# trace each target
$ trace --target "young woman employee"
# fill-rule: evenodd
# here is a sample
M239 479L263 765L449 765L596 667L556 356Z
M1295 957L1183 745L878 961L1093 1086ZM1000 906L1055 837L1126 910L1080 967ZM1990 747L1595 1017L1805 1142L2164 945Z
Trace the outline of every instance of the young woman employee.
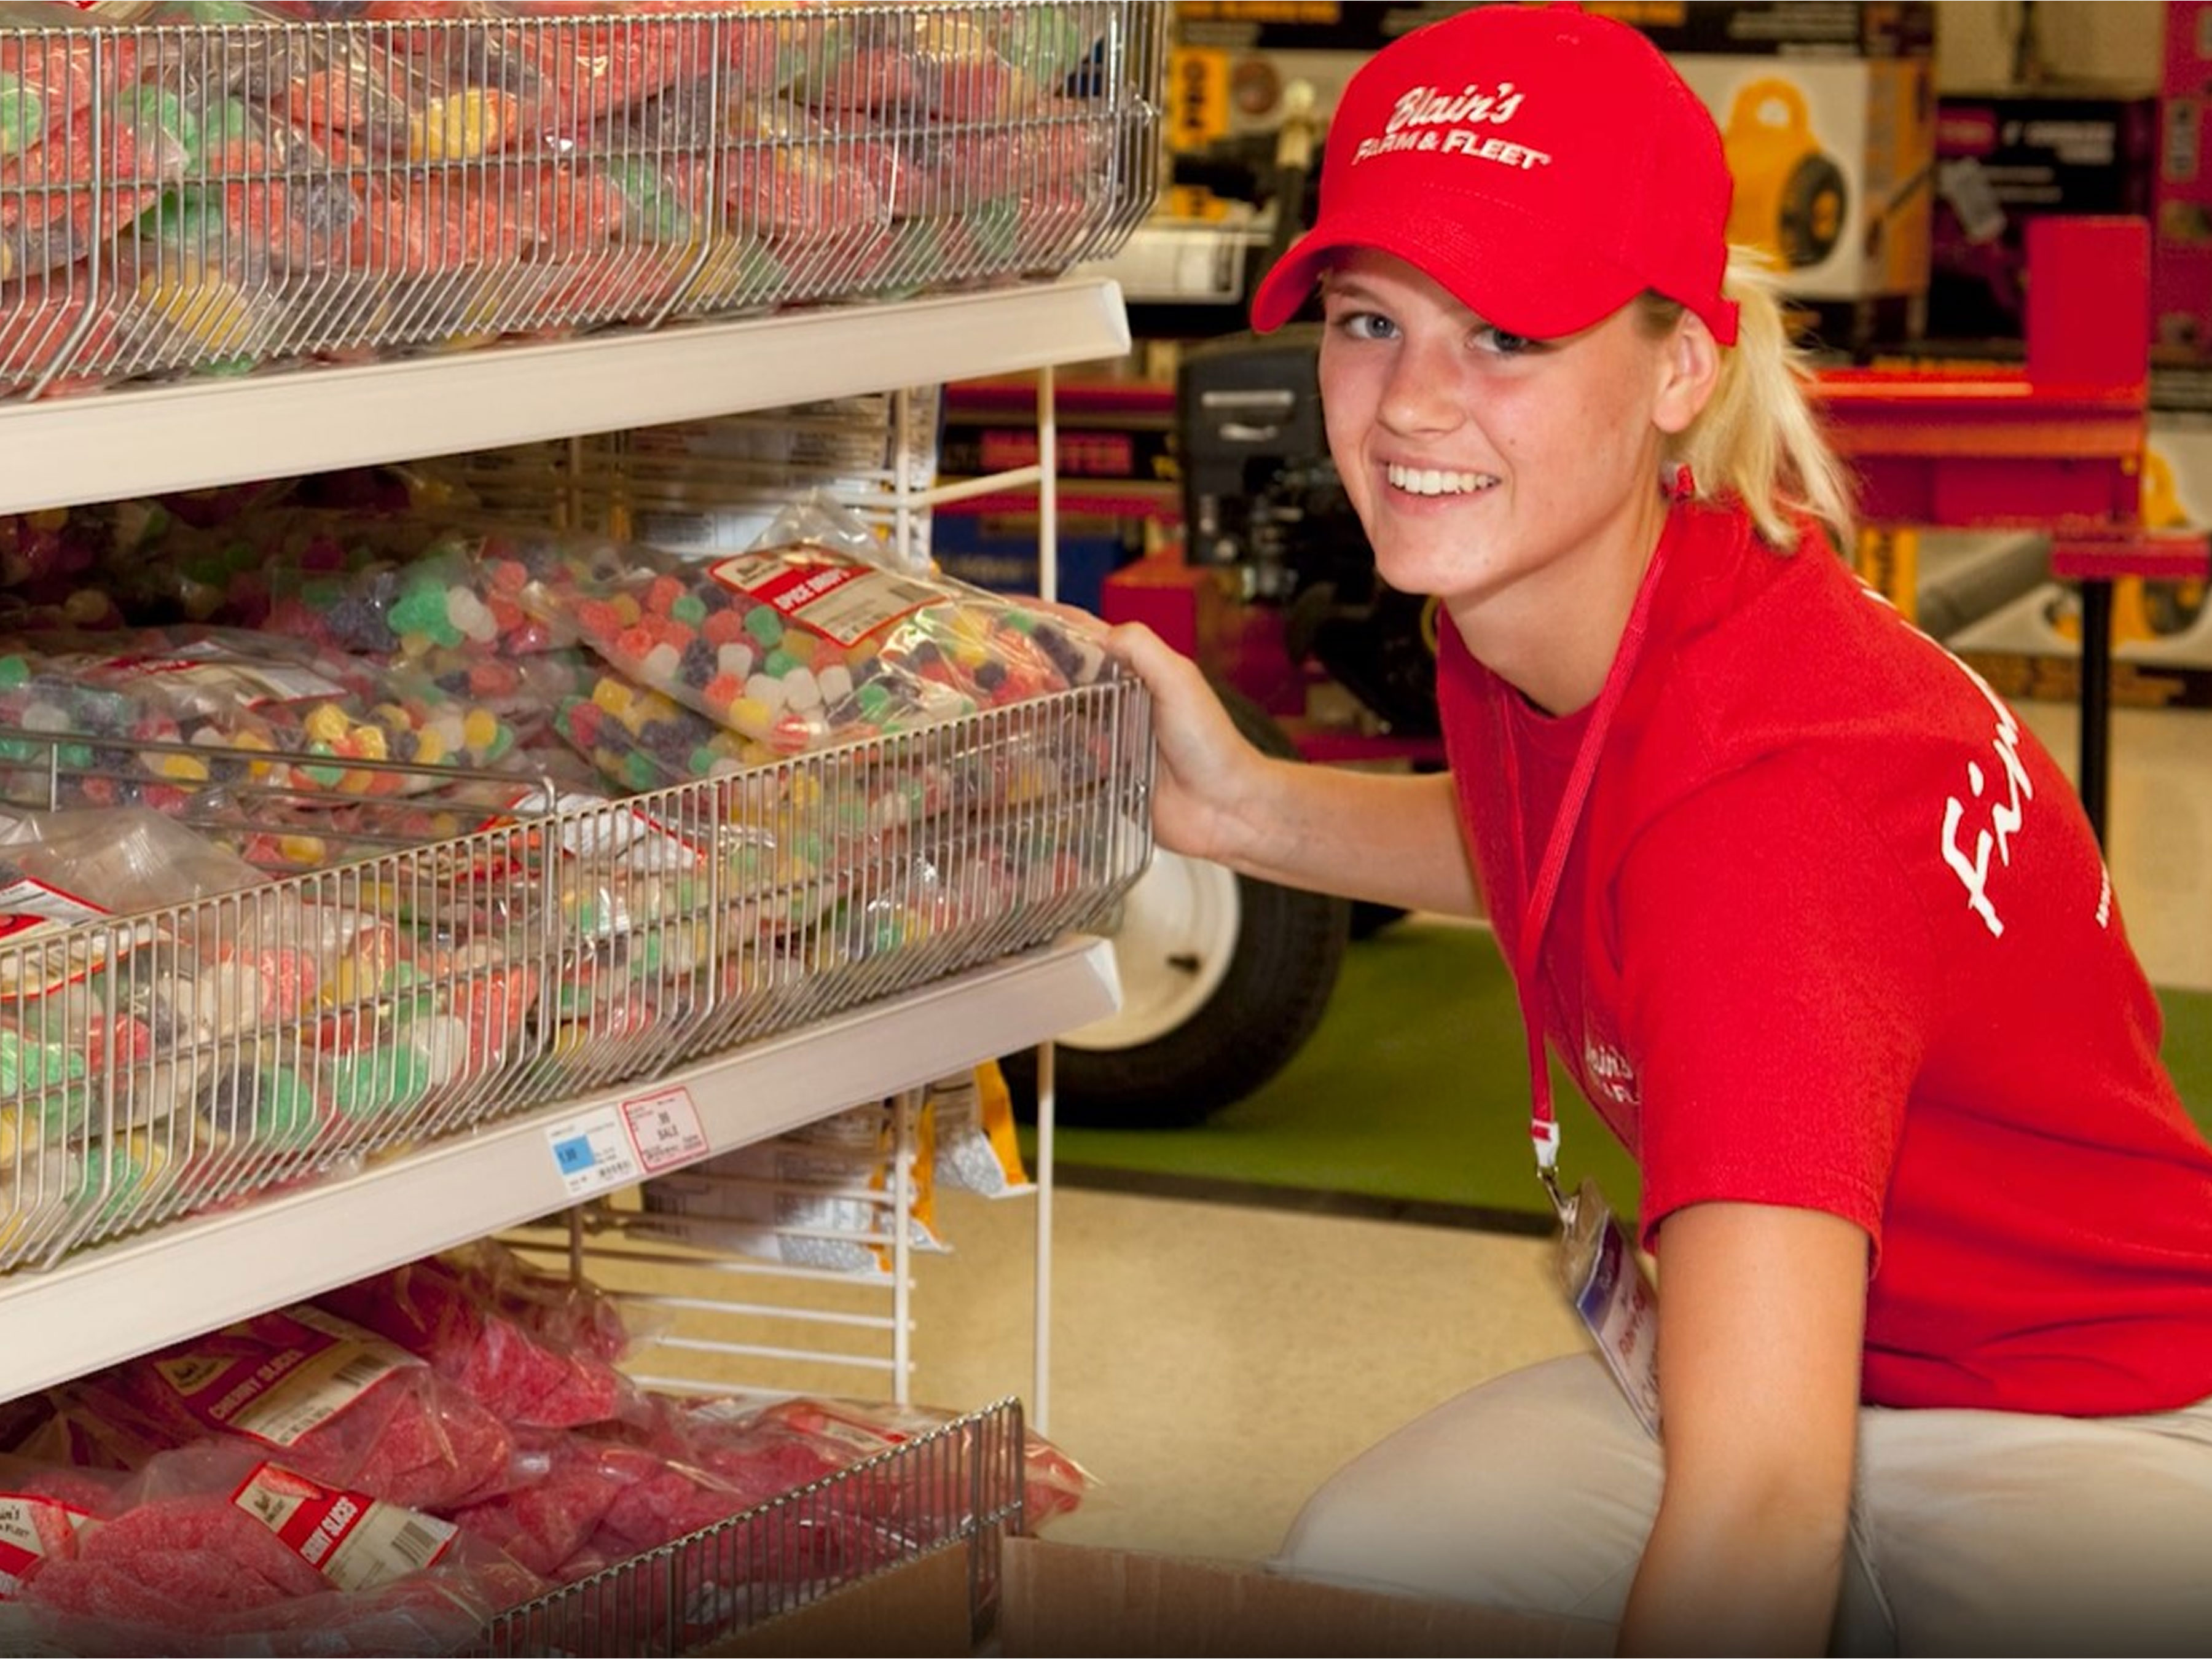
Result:
M1325 318L1319 374L1330 449L1387 582L1442 603L1439 691L1449 772L1406 778L1279 763L1243 743L1192 666L1139 627L1115 630L1113 647L1156 697L1160 842L1265 878L1425 910L1486 915L1519 981L1523 1012L1639 1164L1639 1240L1657 1261L1656 1437L1595 1355L1580 1353L1475 1388L1356 1459L1311 1499L1283 1548L1288 1570L1615 1622L1637 1650L2152 1653L2212 1651L2212 1156L2159 1063L2160 1020L2092 834L2063 773L1986 684L1857 583L1835 550L1850 533L1846 481L1821 441L1767 279L1724 241L1731 184L1714 122L1661 54L1632 28L1565 7L1486 4L1408 33L1370 59L1345 90L1328 137L1317 221L1259 289L1255 325L1279 326L1318 289ZM1538 1059L1538 1141L1552 1140Z

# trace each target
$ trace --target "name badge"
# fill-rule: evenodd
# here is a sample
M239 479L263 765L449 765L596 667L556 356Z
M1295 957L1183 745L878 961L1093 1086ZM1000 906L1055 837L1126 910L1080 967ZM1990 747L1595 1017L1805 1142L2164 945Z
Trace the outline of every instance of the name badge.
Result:
M1649 1433L1656 1437L1660 1431L1660 1398L1656 1368L1657 1315L1656 1290L1626 1233L1594 1182L1585 1180L1572 1200L1559 1206L1561 1224L1557 1260L1560 1283L1625 1398Z

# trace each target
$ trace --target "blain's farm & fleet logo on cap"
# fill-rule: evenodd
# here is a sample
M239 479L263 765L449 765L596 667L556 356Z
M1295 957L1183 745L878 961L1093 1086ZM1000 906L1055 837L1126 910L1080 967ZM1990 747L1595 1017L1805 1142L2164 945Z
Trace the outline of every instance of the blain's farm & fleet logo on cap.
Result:
M1501 82L1493 91L1471 82L1455 93L1425 85L1410 88L1398 99L1381 133L1361 139L1352 156L1354 164L1398 153L1437 153L1490 161L1528 171L1552 162L1549 153L1517 143L1484 129L1508 125L1522 107L1524 95L1510 82Z

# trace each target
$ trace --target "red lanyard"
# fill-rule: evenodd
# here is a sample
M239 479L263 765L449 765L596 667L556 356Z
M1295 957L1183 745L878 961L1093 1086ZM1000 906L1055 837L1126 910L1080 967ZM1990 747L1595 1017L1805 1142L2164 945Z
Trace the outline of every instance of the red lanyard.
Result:
M1585 807L1605 740L1643 648L1664 557L1668 532L1662 531L1626 624L1619 647L1577 750L1533 884L1529 883L1519 801L1520 784L1516 750L1509 738L1505 755L1511 804L1512 842L1526 896L1513 967L1527 1039L1532 1100L1531 1132L1539 1176L1563 1212L1565 1206L1556 1176L1559 1131L1553 1106L1537 981L1538 963L1543 937L1555 906L1569 852Z

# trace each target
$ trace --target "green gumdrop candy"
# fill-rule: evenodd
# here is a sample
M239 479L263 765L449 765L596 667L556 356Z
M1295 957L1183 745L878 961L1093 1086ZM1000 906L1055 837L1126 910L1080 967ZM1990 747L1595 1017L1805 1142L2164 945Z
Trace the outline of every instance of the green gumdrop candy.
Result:
M427 1066L410 1045L379 1047L335 1059L331 1065L331 1099L337 1109L349 1116L360 1117L402 1108L421 1097L430 1086Z
M447 590L442 582L425 580L410 585L392 605L389 620L390 629L396 635L421 635L442 646L456 646L462 641L460 632L449 620Z
M21 154L37 143L44 134L46 121L44 105L35 92L15 77L0 71L0 158Z
M0 1095L13 1096L22 1091L34 1091L87 1075L87 1066L83 1055L66 1045L41 1042L25 1042L15 1030L0 1030Z
M313 1136L319 1123L313 1093L295 1073L282 1066L271 1066L261 1073L258 1079L252 1138L261 1145L288 1149L306 1145Z

